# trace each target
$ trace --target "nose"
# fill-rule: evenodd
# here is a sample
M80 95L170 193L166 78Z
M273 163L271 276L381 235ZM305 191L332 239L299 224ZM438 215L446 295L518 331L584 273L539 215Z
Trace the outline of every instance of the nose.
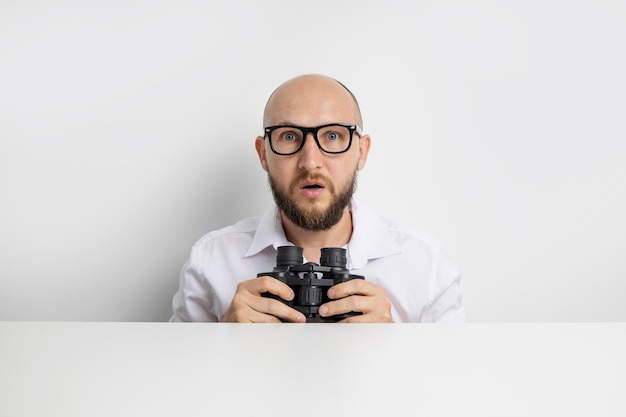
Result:
M298 152L299 158L299 168L304 169L302 170L312 171L320 167L323 156L322 151L318 146L312 133L308 133L306 137L302 149Z

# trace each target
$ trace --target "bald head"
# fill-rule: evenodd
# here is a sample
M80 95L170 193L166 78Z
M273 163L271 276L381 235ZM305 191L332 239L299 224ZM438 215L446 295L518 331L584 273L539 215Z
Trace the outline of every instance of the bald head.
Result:
M280 85L270 96L265 108L263 120L264 126L287 124L310 127L330 123L345 123L356 124L362 128L363 124L359 106L356 98L348 88L338 81L328 76L316 74L306 74L291 79Z

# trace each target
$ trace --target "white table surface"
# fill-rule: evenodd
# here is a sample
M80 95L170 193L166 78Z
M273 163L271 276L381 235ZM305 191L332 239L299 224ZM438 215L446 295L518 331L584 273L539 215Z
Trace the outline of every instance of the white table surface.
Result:
M393 325L287 324L266 325L216 324L51 322L0 322L0 417L43 416L234 416L400 416L626 416L626 323L535 324Z

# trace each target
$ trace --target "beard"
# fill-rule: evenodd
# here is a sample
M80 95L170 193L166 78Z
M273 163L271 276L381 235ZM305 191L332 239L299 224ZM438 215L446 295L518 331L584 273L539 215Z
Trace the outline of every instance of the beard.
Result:
M311 175L304 173L293 181L288 190L284 190L272 175L268 173L268 178L274 199L278 207L287 218L297 226L305 230L312 231L321 231L328 230L339 222L342 217L344 212L356 190L357 182L357 171L355 170L351 178L342 185L337 193L333 184L325 177L321 175ZM298 188L298 184L307 179L312 180L319 179L323 181L331 195L331 200L329 206L323 210L319 210L309 207L300 207L296 201L292 198Z

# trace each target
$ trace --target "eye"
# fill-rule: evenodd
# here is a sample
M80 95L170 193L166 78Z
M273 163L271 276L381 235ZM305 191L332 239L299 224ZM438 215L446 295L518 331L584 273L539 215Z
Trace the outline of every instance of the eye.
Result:
M282 141L291 142L297 140L297 135L293 132L292 131L288 131L281 134L280 138Z
M340 139L341 138L340 134L336 132L330 131L325 134L325 138L329 141L335 141Z

